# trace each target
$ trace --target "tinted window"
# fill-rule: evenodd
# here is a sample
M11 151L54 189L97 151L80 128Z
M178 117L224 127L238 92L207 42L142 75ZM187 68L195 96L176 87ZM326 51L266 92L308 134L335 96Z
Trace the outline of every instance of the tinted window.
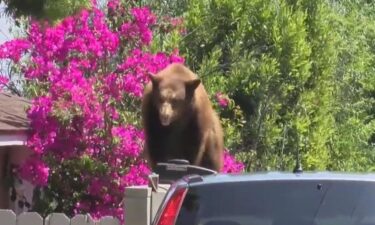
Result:
M367 182L327 181L260 181L250 183L246 182L219 184L213 184L205 186L195 187L190 188L184 201L179 215L177 221L176 225L366 225L375 224L375 183Z

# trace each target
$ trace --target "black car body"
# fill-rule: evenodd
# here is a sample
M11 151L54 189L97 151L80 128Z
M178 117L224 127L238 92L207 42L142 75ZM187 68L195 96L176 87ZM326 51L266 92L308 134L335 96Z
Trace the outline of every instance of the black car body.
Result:
M188 176L173 183L161 205L152 225L366 225L375 224L375 174L306 173L262 173L260 174L245 174L237 175L221 174L205 176Z

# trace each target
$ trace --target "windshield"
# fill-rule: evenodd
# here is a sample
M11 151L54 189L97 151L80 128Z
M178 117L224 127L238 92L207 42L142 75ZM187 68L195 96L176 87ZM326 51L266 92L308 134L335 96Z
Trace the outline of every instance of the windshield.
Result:
M371 182L335 181L259 181L218 184L213 184L202 186L190 187L182 206L176 225L371 225L375 225L375 184Z

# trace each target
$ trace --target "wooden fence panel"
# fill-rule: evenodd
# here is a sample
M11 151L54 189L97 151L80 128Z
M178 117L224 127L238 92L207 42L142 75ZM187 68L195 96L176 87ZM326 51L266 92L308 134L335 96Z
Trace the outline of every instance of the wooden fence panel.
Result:
M118 219L111 216L104 216L106 217L102 217L98 223L98 225L120 225L120 223Z
M16 225L16 218L17 218L15 213L11 210L1 210L0 208L0 225Z
M53 213L49 215L45 218L45 224L43 225L70 225L70 220L65 214L61 213Z
M38 213L34 212L23 212L25 213L21 213L18 217L17 215L17 225L43 225L43 219Z
M75 215L71 220L71 224L69 225L95 225L95 223L91 216L89 215L84 215L78 214L80 215Z

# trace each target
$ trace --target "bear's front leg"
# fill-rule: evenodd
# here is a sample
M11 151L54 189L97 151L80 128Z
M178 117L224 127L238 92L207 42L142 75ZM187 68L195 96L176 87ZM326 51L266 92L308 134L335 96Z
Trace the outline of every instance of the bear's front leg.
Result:
M215 133L211 131L209 131L204 134L200 144L199 147L198 153L195 159L193 164L199 166L200 166L220 172L223 166L223 158L222 149L220 149L220 145L217 138Z

